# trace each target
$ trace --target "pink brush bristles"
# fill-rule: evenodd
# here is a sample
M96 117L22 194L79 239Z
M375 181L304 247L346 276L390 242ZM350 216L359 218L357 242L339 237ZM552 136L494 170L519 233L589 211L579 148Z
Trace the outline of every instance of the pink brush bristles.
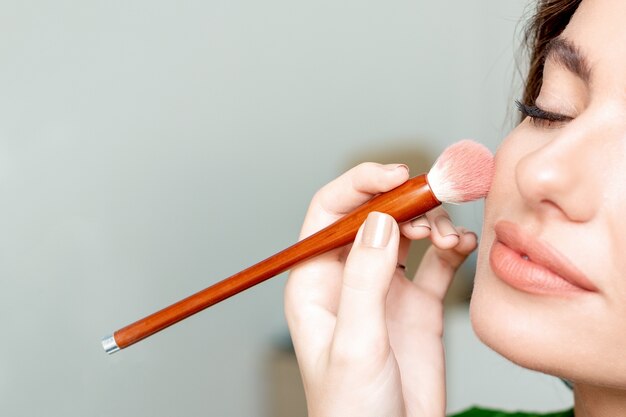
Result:
M433 166L427 176L429 184L434 194L439 201L449 203L461 203L475 200L485 197L490 188L494 170L494 159L492 154L485 146L470 140L462 140L445 149Z

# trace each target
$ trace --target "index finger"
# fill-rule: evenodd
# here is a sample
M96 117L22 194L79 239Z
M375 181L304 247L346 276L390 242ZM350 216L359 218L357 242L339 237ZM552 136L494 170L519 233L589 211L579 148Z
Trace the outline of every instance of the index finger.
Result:
M409 171L407 166L403 164L391 164L385 165L374 163L363 163L348 171L319 190L313 197L301 230L300 239L304 238L331 224L343 216L366 202L376 195L393 189L405 182L409 177Z

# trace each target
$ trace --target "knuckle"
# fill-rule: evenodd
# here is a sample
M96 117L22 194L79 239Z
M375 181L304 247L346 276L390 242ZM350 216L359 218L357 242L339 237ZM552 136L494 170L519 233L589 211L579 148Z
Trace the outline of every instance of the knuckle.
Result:
M367 161L368 162L362 162L360 163L354 168L356 172L366 171L367 172L371 171L374 169L381 167L381 164Z
M369 189L373 186L376 188L381 188L381 176L382 172L380 169L383 165L373 162L363 162L354 168L351 173L351 184L352 188L358 191Z
M319 205L324 199L324 195L326 192L326 188L329 186L327 185L323 187L316 191L311 200L310 205L310 206Z

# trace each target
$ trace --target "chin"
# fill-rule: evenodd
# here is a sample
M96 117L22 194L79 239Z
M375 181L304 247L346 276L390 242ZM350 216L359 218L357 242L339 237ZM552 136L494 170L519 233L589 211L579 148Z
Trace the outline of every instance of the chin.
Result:
M471 324L476 335L483 343L496 352L511 361L526 368L544 372L548 371L542 363L545 357L543 349L552 349L543 341L535 344L533 340L543 340L537 329L524 314L512 298L512 294L507 294L507 289L502 287L483 266L485 265L478 265L470 307Z
M592 303L578 303L571 300L531 295L512 288L495 276L489 265L489 245L480 244L477 269L470 307L470 314L472 326L478 338L490 348L502 356L522 367L573 381L622 389L626 389L626 353L621 338L614 339L612 335L623 332L607 331L606 327L597 325L603 314L592 314L601 310L603 306Z

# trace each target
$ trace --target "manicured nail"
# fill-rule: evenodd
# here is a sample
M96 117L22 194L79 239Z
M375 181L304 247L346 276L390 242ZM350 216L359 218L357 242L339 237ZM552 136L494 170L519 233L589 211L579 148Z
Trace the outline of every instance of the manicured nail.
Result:
M362 245L367 247L376 248L385 248L389 242L391 236L392 224L391 218L388 216L378 212L372 212L367 217L362 235Z
M449 218L445 216L440 216L435 219L435 224L438 230L440 235L444 237L453 235L459 237L459 233L453 225Z
M400 170L404 170L408 173L409 172L409 168L407 165L403 164L390 164L386 166L387 169L391 171Z
M411 221L410 224L413 227L424 227L430 230L431 228L430 224L425 216L419 216Z
M409 173L409 167L407 165L403 164L399 164L396 168L398 170L402 169L406 170L407 173Z

